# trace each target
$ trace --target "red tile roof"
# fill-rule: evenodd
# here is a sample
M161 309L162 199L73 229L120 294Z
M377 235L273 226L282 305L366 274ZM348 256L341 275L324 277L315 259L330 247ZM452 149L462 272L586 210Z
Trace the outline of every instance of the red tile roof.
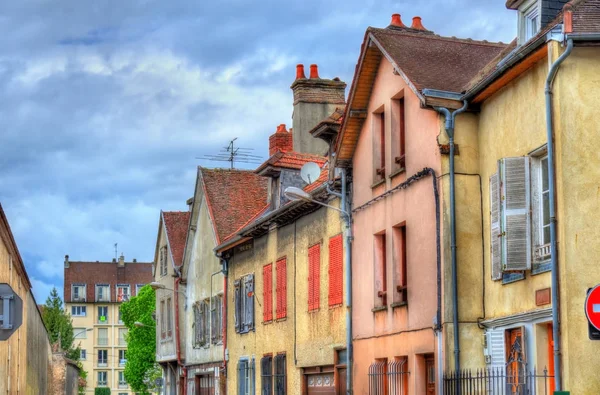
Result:
M461 92L464 86L477 72L506 47L506 44L445 37L431 34L415 33L406 30L374 28L370 27L367 31L372 38L406 76L417 90L432 89L456 92Z
M325 157L317 155L297 152L277 152L256 169L256 173L260 173L268 167L285 168L285 169L300 170L302 166L308 162L316 162L321 168L327 160Z
M201 168L202 178L209 209L217 234L217 243L219 244L264 208L267 201L267 185L268 179L248 170L213 169Z
M569 3L572 7L573 14L572 18L573 22L573 33L600 33L600 0L574 0Z
M93 302L95 298L95 284L106 284L110 285L110 294L111 302L116 302L116 284L130 284L130 295L135 296L135 286L139 284L147 284L153 281L153 266L152 262L125 262L124 267L118 267L117 261L109 262L95 262L69 261L69 267L64 269L64 302L71 302L71 284L86 284L86 302Z
M190 215L189 211L184 212L180 211L174 211L172 212L162 212L164 224L166 229L167 237L171 252L173 261L176 266L181 266L182 264L186 241Z

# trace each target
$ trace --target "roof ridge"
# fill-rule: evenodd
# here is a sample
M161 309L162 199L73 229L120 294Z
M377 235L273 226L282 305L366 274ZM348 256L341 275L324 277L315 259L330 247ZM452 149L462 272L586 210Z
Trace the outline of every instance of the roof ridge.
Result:
M499 42L492 42L485 40L477 40L469 38L460 38L453 36L449 37L436 34L429 34L415 33L407 31L392 30L384 28L367 27L367 31L371 31L380 32L386 34L409 36L419 38L434 39L444 41L448 41L462 43L472 45L476 45L498 47L504 47L508 45L507 43Z
M203 170L210 171L214 171L233 172L253 172L253 170L251 169L246 169L232 168L234 169L228 168L210 168L202 166L198 166L198 167L202 172Z

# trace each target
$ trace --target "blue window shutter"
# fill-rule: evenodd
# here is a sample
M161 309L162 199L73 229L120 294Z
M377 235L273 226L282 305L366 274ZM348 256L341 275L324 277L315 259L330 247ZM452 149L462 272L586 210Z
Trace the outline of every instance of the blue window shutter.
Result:
M242 330L243 325L242 322L242 308L241 292L242 294L241 283L239 279L234 282L234 301L235 305L234 307L235 327L235 331L239 334Z

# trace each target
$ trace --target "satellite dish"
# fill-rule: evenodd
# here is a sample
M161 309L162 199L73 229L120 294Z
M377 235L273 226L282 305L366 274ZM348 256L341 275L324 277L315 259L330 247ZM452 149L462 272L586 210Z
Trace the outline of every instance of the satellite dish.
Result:
M312 162L308 162L302 166L301 171L301 178L309 185L313 183L320 177L321 171L320 167L316 163Z

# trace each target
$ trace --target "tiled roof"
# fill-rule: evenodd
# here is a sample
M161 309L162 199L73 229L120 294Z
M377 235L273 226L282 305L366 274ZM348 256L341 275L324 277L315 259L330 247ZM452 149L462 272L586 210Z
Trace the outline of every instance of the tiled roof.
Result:
M162 213L173 260L176 266L181 266L183 259L189 223L190 213L189 211L184 212L178 211L172 212L164 212Z
M209 208L216 230L218 244L263 209L267 201L267 178L260 176L252 171L232 169L213 169L201 168L202 177Z
M417 90L432 89L456 92L462 91L463 87L477 72L506 47L506 44L444 37L431 34L413 33L405 30L373 28L371 27L367 30L395 64L406 76Z
M305 191L310 193L316 189L324 183L328 181L329 174L329 170L327 169L321 169L321 173L318 179L313 183L305 187L304 190Z
M573 15L573 33L600 33L600 0L575 0L568 3L572 5Z
M270 166L273 167L297 170L301 169L302 166L308 162L316 162L321 168L326 161L326 158L322 156L311 154L295 152L277 152L256 169L256 173L261 173L266 168Z
M147 284L153 281L152 262L125 262L124 267L118 267L117 261L109 262L97 262L69 261L69 267L64 269L64 302L71 302L71 284L86 284L86 296L87 302L93 302L95 297L95 284L106 284L110 285L110 297L112 302L116 302L116 284L130 284L130 295L135 296L135 286L138 284Z

